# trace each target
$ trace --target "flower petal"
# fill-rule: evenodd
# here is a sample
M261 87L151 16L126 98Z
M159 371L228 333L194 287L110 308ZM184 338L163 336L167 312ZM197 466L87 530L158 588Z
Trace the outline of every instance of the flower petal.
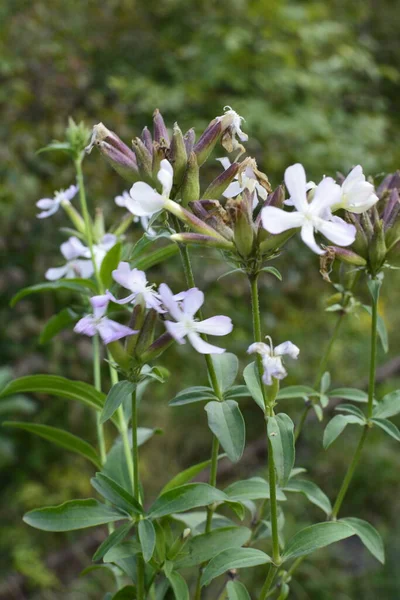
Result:
M113 302L118 304L121 305L127 304L131 302L136 299L137 294L133 293L122 299L117 299L108 289L106 292L107 297Z
M92 337L97 333L97 324L95 318L91 315L87 315L81 319L77 322L74 328L74 332L86 335Z
M334 222L330 221L323 221L317 226L318 230L328 239L339 246L347 246L353 243L356 236L356 229L354 225L347 223L343 220L337 217Z
M301 229L301 237L303 241L311 250L320 255L324 254L324 251L319 247L315 241L314 233L314 229L313 225L311 221L305 221Z
M185 343L183 338L187 335L186 329L182 323L176 323L168 320L164 322L167 330L170 334L177 342L181 344Z
M130 212L139 216L143 216L150 215L162 209L165 203L165 199L155 190L151 186L144 182L135 182L130 191L131 198L134 202L127 200L126 206Z
M268 206L262 209L261 214L263 227L269 232L273 234L277 234L290 229L301 227L304 222L304 215L298 211L288 212L276 207L270 207Z
M315 216L321 216L332 206L340 202L341 196L341 188L331 177L325 177L318 185L315 190L313 199L309 206L309 212Z
M203 333L218 336L223 336L228 334L232 331L233 327L232 320L226 316L219 315L204 320L196 323L196 332Z
M286 169L284 177L285 183L290 195L292 201L297 210L304 213L308 208L308 205L306 193L306 174L304 168L299 162Z
M169 198L173 183L173 169L171 165L167 159L163 159L160 164L160 169L158 172L157 177L162 185L162 190L163 196Z
M248 347L247 352L249 354L257 353L261 355L264 355L269 356L271 352L270 346L262 342L255 342Z
M186 315L193 316L195 315L204 302L204 293L197 288L190 288L186 293L183 299L182 303L182 307L183 311Z
M219 158L216 158L216 160L220 162L223 168L226 170L231 166L231 162L229 158L227 157L223 157Z
M80 256L85 257L89 257L90 253L89 249L85 246L83 244L76 236L72 236L65 242L60 246L61 253L62 253L66 260L71 260Z
M94 317L97 319L103 317L106 312L110 299L107 294L102 294L104 295L99 295L93 296L90 300L93 310Z
M202 354L221 354L225 352L225 349L210 344L204 340L195 332L188 333L188 338L191 344L196 351Z
M138 331L133 330L130 328L110 319L104 317L97 323L97 330L104 343L107 344L125 337L138 333Z
M243 188L238 181L232 181L227 187L223 193L222 195L227 198L234 197L240 194L243 190Z
M68 270L68 265L64 265L64 266L56 268L51 268L47 270L45 274L45 278L50 281L55 281L63 277L64 277Z
M294 359L297 359L299 354L300 350L296 345L289 341L286 341L274 348L274 354L279 356L282 355L287 355Z
M173 294L169 287L164 283L162 283L159 288L159 292L161 299L162 303L169 313L175 320L180 321L183 317L183 313L178 303L175 299Z

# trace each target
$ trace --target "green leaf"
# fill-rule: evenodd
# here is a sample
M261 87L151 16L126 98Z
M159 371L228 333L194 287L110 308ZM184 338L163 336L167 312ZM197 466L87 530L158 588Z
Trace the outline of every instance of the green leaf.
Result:
M250 393L246 385L237 385L231 387L225 392L224 392L223 396L225 400L232 399L234 399L244 397L249 397Z
M278 280L282 281L282 276L278 269L274 268L276 267L268 266L270 267L263 267L261 270L261 271L269 273L275 276Z
M169 571L171 572L166 571L166 576L170 584L173 591L176 600L189 600L189 591L187 585L185 581L181 575L175 571Z
M79 315L69 308L65 308L58 313L50 318L44 327L40 335L39 342L40 344L44 344L48 342L60 332L70 326L71 326L77 322Z
M153 555L155 547L156 541L156 535L154 527L151 521L147 519L139 520L138 529L138 534L140 542L142 549L143 557L145 562L149 562Z
M260 499L262 500L269 499L270 495L269 485L267 481L260 477L253 477L248 479L234 482L225 489L224 492L231 500L240 502L248 500L256 500ZM285 494L279 489L277 489L277 500L283 501L287 500Z
M398 441L400 441L400 432L397 426L390 421L386 419L379 418L372 418L372 420L375 424L392 437Z
M395 416L400 413L400 390L396 390L384 396L382 400L377 403L373 411L373 416L379 418L389 418Z
M349 518L340 519L340 521L345 523L352 528L354 532L360 539L365 546L377 560L383 564L385 563L385 555L383 542L379 533L372 525L365 521L357 518L347 517Z
M232 548L223 551L213 558L206 567L201 578L201 587L206 586L215 578L229 570L233 569L253 567L271 562L271 558L262 551L250 548Z
M245 425L243 417L237 402L232 400L227 400L223 402L213 401L208 403L205 407L207 414L209 428L217 438L228 457L233 462L238 462L242 456L245 445Z
M210 355L213 363L218 383L221 390L223 392L227 391L233 384L237 376L239 368L239 362L237 356L231 353L225 352L226 353Z
M136 598L136 590L135 586L129 585L127 585L120 589L116 594L112 596L112 600L131 600L135 598Z
M321 380L320 389L320 391L323 395L329 389L331 382L330 372L325 372L322 377Z
M87 295L97 291L96 285L91 280L85 279L62 279L62 280L50 282L45 282L24 288L17 293L10 301L10 306L14 307L19 301L27 296L38 293L50 291L69 291Z
M143 514L143 509L131 494L110 477L102 473L96 473L95 477L91 479L91 483L95 490L107 500L122 510L126 511L129 514L133 513L139 515Z
M21 429L37 435L61 447L76 453L86 458L94 464L97 468L101 468L101 464L100 459L95 449L90 444L78 437L64 430L49 426L24 422L9 421L2 424L5 426Z
M278 393L277 398L278 400L283 399L289 399L300 398L307 399L309 396L316 395L317 392L312 388L308 386L300 385L296 385L292 386L288 386L282 389Z
M260 381L258 370L256 362L253 362L246 366L243 372L243 376L248 389L250 394L262 411L265 412L265 407L263 394L262 389L262 384Z
M353 401L355 402L368 403L368 394L364 391L353 388L337 388L329 392L329 397L335 397Z
M136 555L141 553L141 546L137 540L130 540L113 546L103 557L104 562L116 562Z
M135 384L125 380L124 381L120 381L114 384L110 390L106 398L102 412L100 416L100 423L102 424L112 417L113 415L126 398L131 396L136 386Z
M207 460L192 466L184 470L179 473L174 477L165 485L160 493L161 494L165 493L165 492L189 482L192 479L211 464L211 459ZM226 456L226 454L221 454L218 456L218 460Z
M245 587L241 582L237 581L229 581L226 588L228 595L228 600L251 600L249 593Z
M377 303L379 299L380 290L382 285L382 279L380 278L375 278L367 281L367 285L372 298L375 303Z
M120 512L115 509L100 503L94 499L87 499L83 500L74 500L68 501L58 506L48 507L34 510L25 514L23 518L24 522L35 528L45 531L61 532L82 529L121 520L127 518L126 514Z
M212 389L208 387L204 386L193 386L195 387L188 388L180 392L169 402L169 406L179 406L201 401L206 401L213 400L217 399Z
M63 377L52 375L32 375L19 378L11 382L1 391L0 398L17 393L26 392L34 392L63 397L69 400L75 400L99 411L102 409L105 399L105 395L101 392L97 391L93 386L83 382L67 379Z
M165 246L152 252L133 261L132 266L145 271L154 266L161 263L175 255L180 251L177 244Z
M366 422L366 418L363 412L356 406L354 406L350 404L341 404L335 407L335 411L343 412L355 415L356 416Z
M121 259L121 254L122 248L121 243L118 242L108 251L101 263L100 272L100 278L106 290L113 284L112 271L116 269Z
M209 485L204 483L194 483L181 486L168 491L160 496L151 507L148 513L149 518L155 519L160 517L193 509L202 506L207 506L215 502L223 502L227 499L224 493Z
M209 560L222 551L229 548L240 547L249 541L251 534L251 530L245 527L227 527L216 529L210 532L195 536L185 545L183 553L174 560L177 569L199 565Z
M312 503L320 508L329 516L333 510L329 499L325 493L314 483L310 481L302 479L290 479L284 489L287 492L299 492L304 494L308 499Z
M378 335L382 345L384 352L387 353L389 349L388 333L386 327L384 320L381 315L378 314L377 323L377 329ZM365 305L362 307L372 316L372 307Z
M101 544L98 548L93 556L92 560L97 561L102 559L108 551L116 545L122 542L125 537L129 532L133 526L133 522L129 522L120 526L111 533Z
M354 415L348 414L350 415L337 415L331 419L327 425L324 432L323 439L323 446L326 450L337 438L343 431L348 424L364 425L365 421Z
M272 446L276 472L277 472L278 482L281 486L285 486L289 480L295 459L294 436L294 425L289 416L284 413L279 413L277 416L268 418L267 426L268 438Z
M289 541L285 550L282 560L287 561L302 556L310 554L316 550L324 547L333 543L354 535L353 529L349 526L341 521L320 523L305 528L294 535Z
M207 511L203 510L199 511L196 511L179 514L175 514L171 515L171 518L183 524L187 527L191 529L192 535L196 536L205 532L207 520ZM224 527L229 527L236 526L234 522L226 517L214 512L211 524L211 528L212 530Z

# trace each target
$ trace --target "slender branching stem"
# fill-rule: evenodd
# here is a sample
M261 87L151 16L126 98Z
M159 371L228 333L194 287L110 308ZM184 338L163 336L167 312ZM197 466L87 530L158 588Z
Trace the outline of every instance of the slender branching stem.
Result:
M97 391L101 391L101 362L99 338L97 334L93 338L93 371L94 385ZM100 421L100 412L96 410L96 424L97 434L99 449L101 464L104 465L106 458L106 450L104 434L104 429Z
M267 577L262 588L259 598L259 600L264 600L268 597L268 593L270 589L276 574L278 567L272 564L270 564Z
M140 484L139 473L138 437L137 436L138 423L137 406L137 400L136 387L131 395L132 421L132 462L133 496L138 503L141 504ZM142 555L137 555L137 571L136 594L137 600L144 600L145 596L144 569L144 563Z

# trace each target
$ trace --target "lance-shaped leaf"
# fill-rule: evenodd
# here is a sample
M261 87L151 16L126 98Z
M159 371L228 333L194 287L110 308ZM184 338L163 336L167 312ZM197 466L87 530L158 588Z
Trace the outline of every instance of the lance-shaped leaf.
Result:
M149 562L153 555L155 547L156 541L156 533L152 522L148 519L144 519L139 521L138 529L138 533L143 555L145 562Z
M96 473L95 477L91 479L91 483L95 490L114 505L130 514L132 513L138 515L143 514L143 509L134 497L115 481L113 479L102 473Z
M294 535L289 541L286 547L282 560L287 561L302 556L310 554L314 551L351 536L354 535L354 530L348 525L341 521L320 523L305 528Z
M102 424L112 417L115 412L119 407L127 398L131 396L136 386L134 383L124 380L126 381L120 381L114 384L108 394L106 398L104 406L102 412L100 416L100 422Z
M352 414L356 416L362 420L366 422L366 418L364 414L361 409L356 406L349 404L341 404L335 407L335 411L342 412Z
M379 338L381 342L382 347L385 353L387 353L389 349L389 345L388 334L384 320L381 315L378 314L377 323L377 330ZM372 307L365 305L362 307L372 316Z
M162 489L161 494L165 493L167 491L187 483L193 479L197 475L211 464L211 459L207 460L192 466L182 471L172 478ZM218 456L218 460L225 457L227 454L221 454Z
M303 493L309 501L320 508L329 516L333 510L329 499L325 493L314 483L308 480L296 479L290 479L283 490L289 492L296 492Z
M224 400L233 399L244 397L249 397L250 393L246 385L235 385L237 386L233 386L223 393Z
M237 375L239 367L239 362L237 356L231 353L227 352L225 353L211 356L219 386L222 393L228 390L233 384Z
M229 581L226 588L228 596L228 600L251 600L250 596L246 588L241 582L237 581Z
M252 362L246 367L243 372L243 376L250 394L262 411L265 412L265 407L263 394L262 389L262 384L260 379L256 362Z
M294 434L294 425L289 416L284 413L279 413L277 416L268 418L267 428L268 438L272 447L275 466L279 484L283 487L287 484L295 461Z
M136 555L137 554L141 553L141 548L140 543L136 540L128 540L130 541L123 542L113 546L104 556L104 562L116 562Z
M187 484L173 489L161 495L154 503L151 507L148 513L149 518L154 519L164 516L189 510L202 506L207 506L215 502L223 502L228 499L225 494L217 489L205 483L195 483L193 484Z
M140 256L140 257L133 261L132 266L145 271L152 267L165 261L175 255L179 252L179 248L177 244L169 244L144 256Z
M288 386L279 390L277 397L278 400L283 399L292 399L299 398L306 399L310 396L319 394L314 389L308 386L300 385L296 385L292 386Z
M205 407L207 414L209 428L217 438L228 457L233 462L238 462L242 456L245 444L245 425L243 417L237 402L232 400L227 400L223 402L213 401L208 403Z
M189 600L189 591L186 583L182 576L178 572L174 571L166 571L166 576L170 584L174 594L176 600Z
M373 416L376 418L380 418L386 419L395 416L400 413L400 390L396 390L384 396L382 400L377 403L373 411Z
M88 279L64 279L57 281L40 283L20 290L12 299L9 306L13 307L22 299L27 296L38 293L50 291L68 291L80 294L91 295L92 292L96 292L97 290L95 283Z
M108 551L116 545L122 542L125 537L129 532L133 526L133 522L128 522L120 526L111 533L101 544L98 548L93 556L92 560L97 561L102 559Z
M271 558L262 551L250 548L231 548L223 551L213 558L206 567L201 578L201 585L206 586L214 579L227 571L232 569L247 568L269 563L271 562Z
M21 429L37 435L59 446L83 456L93 463L97 468L101 468L100 458L95 450L90 444L78 437L64 430L49 426L38 424L23 422L13 422L4 422L2 426L6 426Z
M100 503L94 499L68 501L58 506L48 507L34 510L25 514L23 518L24 522L33 527L45 531L61 532L87 528L120 520L126 519L128 515L113 508Z
M41 333L39 340L39 344L44 344L48 342L60 332L70 326L74 325L80 317L76 312L69 308L65 308L58 313L50 318L44 327Z
M353 388L337 388L330 391L329 394L330 397L335 397L353 401L355 402L368 403L368 394L364 391Z
M22 377L11 382L1 391L0 398L8 396L16 393L27 392L36 392L78 401L86 405L99 411L102 409L105 399L105 395L101 392L97 391L93 386L83 382L68 379L63 377L52 375L32 375Z
M118 265L121 260L122 246L119 242L113 246L109 249L101 263L100 272L100 278L103 284L105 289L107 289L113 284L112 271L116 269Z
M327 425L324 432L323 439L323 446L326 450L337 438L343 431L348 424L356 424L361 426L365 425L365 420L355 415L350 414L348 415L336 415Z
M365 546L377 560L384 564L385 560L385 553L382 539L379 533L372 525L365 521L357 518L349 517L348 518L340 519L340 521L351 527L356 535L357 535Z
M183 553L178 556L175 561L176 569L184 568L199 565L209 560L222 551L229 548L240 547L247 543L251 535L251 530L245 527L226 527L224 528L216 529L210 532L195 536L184 547Z
M248 479L235 482L228 486L224 491L227 496L232 500L240 502L250 500L257 500L259 499L264 500L270 498L270 491L268 482L264 479L260 477L253 477ZM282 490L277 489L277 501L285 501L286 497Z
M400 441L400 432L397 426L393 423L387 419L377 418L372 418L372 421L379 427L389 435L398 441Z
M178 393L169 403L170 406L180 406L197 402L204 401L217 400L216 396L211 388L204 386L193 386L195 387L188 388Z

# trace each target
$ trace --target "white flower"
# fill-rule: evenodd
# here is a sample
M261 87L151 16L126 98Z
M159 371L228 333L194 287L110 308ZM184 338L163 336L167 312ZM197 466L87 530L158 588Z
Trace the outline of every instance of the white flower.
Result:
M127 297L120 300L116 299L108 290L107 296L115 302L119 304L126 304L135 301L139 295L141 296L147 308L153 309L160 313L165 312L161 305L160 297L150 284L149 286L148 284L145 273L135 268L131 270L128 262L120 262L116 270L112 272L113 279L123 287L127 289L131 292Z
M259 197L263 200L266 200L268 195L267 190L259 183L255 174L250 165L239 175L235 176L234 181L231 182L223 193L223 196L227 198L235 197L241 193L246 188L252 195L254 192L253 203L253 209L258 205ZM221 163L226 171L231 165L229 158L225 157L215 159Z
M46 218L52 215L57 212L59 208L62 203L69 203L71 199L75 196L79 189L77 185L72 185L66 190L56 191L53 198L41 198L36 204L36 206L43 211L37 214L37 218Z
M139 217L138 215L133 215L133 222L137 223L140 221L142 227L149 237L156 237L156 232L153 228L149 227L150 217L148 216L143 216ZM129 192L123 190L122 194L115 197L115 203L120 207L127 208L128 210L127 202L131 200Z
M100 268L103 260L107 253L117 242L117 236L110 233L106 233L98 243L93 245L93 252L95 259L98 270ZM87 256L90 257L90 251L91 250L87 249Z
M343 208L350 212L358 214L365 212L373 206L379 199L375 192L374 186L371 183L367 182L361 166L357 164L347 176L341 187L341 197L339 202L331 207L333 211Z
M257 342L250 345L247 351L250 354L257 353L261 356L264 370L262 381L267 385L272 385L273 382L272 377L281 380L287 376L287 372L283 364L282 357L285 355L289 356L294 359L297 359L300 351L298 347L288 340L274 348L270 337L266 335L266 339L269 341L269 345L262 342Z
M331 178L327 177L323 179L315 189L312 201L308 204L306 177L302 164L295 164L285 170L285 183L296 210L291 213L275 207L266 207L262 209L262 222L265 229L272 234L278 234L293 228L301 228L301 238L316 254L324 254L324 251L315 243L314 231L318 231L335 244L341 246L348 246L355 241L356 230L354 226L337 217L332 216L330 208L340 201L341 188Z
M241 141L248 141L248 135L244 133L241 129L241 125L244 120L240 115L229 106L224 107L225 114L216 118L217 121L221 122L222 128L222 132L229 128L232 134L233 139L237 135Z
M159 193L145 182L138 182L134 183L130 191L130 198L126 200L125 207L133 214L140 217L145 216L151 216L162 209L169 198L173 183L173 169L168 160L163 159L160 164L160 169L158 172L157 177L162 185L162 194Z
M93 308L93 315L87 315L78 321L74 327L74 331L92 337L97 333L99 334L105 344L107 344L125 337L139 332L110 319L105 316L109 302L109 298L105 295L99 295L91 298L90 301Z
M61 267L48 269L45 275L47 280L54 281L64 277L67 278L88 278L92 276L94 271L92 261L78 257L86 257L90 256L89 249L77 238L74 235L61 245L60 249L62 254L67 261L65 265Z
M165 322L167 330L174 339L180 344L184 344L184 338L187 336L191 344L199 353L206 354L220 354L225 352L225 349L210 344L201 338L200 334L206 334L220 336L229 334L233 328L232 322L230 318L222 315L216 316L201 321L195 320L195 315L204 302L204 294L196 288L189 289L184 295L183 300L177 300L181 295L174 296L168 286L164 283L160 285L159 291L163 304L175 322L167 320Z

